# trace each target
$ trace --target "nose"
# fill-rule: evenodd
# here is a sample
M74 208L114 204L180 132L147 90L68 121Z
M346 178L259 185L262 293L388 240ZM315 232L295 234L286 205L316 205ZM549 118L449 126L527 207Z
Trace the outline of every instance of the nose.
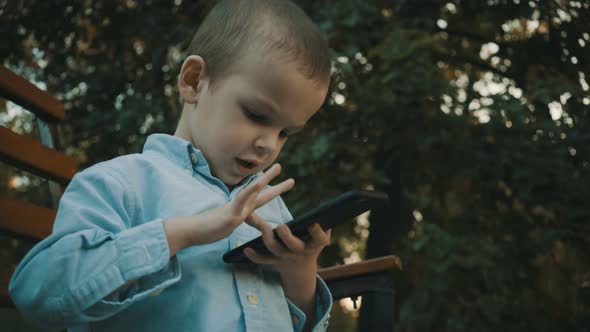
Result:
M258 137L255 142L255 146L256 150L260 153L273 154L279 146L279 144L280 144L278 135L270 134L266 134Z

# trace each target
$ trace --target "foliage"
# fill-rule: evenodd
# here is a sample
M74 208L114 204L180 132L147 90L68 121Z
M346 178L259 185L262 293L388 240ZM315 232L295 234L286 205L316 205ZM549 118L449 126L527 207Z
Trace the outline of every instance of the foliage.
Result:
M300 2L325 32L333 48L334 70L332 93L322 112L315 116L304 134L289 142L281 158L286 174L296 177L297 188L285 198L296 213L334 194L356 187L386 188L398 198L388 219L371 217L369 231L382 223L410 224L409 231L388 234L387 249L401 256L405 266L398 282L397 330L404 331L587 330L590 323L590 208L585 203L590 194L588 127L590 60L590 3L579 1L371 1L341 0L336 7L331 1L304 1ZM0 56L5 64L43 83L66 103L70 124L62 131L65 147L86 165L140 149L146 136L153 132L173 132L180 108L173 85L187 40L205 12L201 2L127 1L7 2L0 5L0 25L6 40L0 47ZM329 266L364 250L367 225L352 223L336 230L335 243L326 250L322 263Z
M374 157L372 167L383 165L381 170L394 183L399 176L405 202L400 207L415 216L414 225L404 242L392 243L396 253L401 254L406 266L398 324L399 330L418 331L443 330L531 330L584 329L590 318L588 308L588 210L582 202L588 193L588 137L585 133L588 119L588 85L584 78L588 76L588 4L577 3L441 3L437 6L425 6L419 3L402 3L390 8L357 4L361 10L343 10L341 19L332 20L343 24L334 28L335 51L346 58L336 79L346 83L344 104L330 106L341 111L331 122L346 123L350 133L362 132L362 143L383 155ZM356 116L346 112L355 109L362 113L362 121L341 121ZM404 222L390 219L371 222ZM367 156L361 154L360 163L367 162ZM484 53L497 48L492 56ZM367 32L361 36L351 31ZM346 15L361 17L349 20Z

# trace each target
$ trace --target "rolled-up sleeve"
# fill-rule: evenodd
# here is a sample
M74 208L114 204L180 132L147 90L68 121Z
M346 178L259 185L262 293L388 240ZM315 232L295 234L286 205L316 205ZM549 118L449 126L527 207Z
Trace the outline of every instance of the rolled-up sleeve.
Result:
M134 219L134 198L127 192L126 183L117 177L115 172L100 164L76 175L61 199L52 235L37 244L20 263L10 281L9 290L14 303L24 316L33 323L46 327L65 327L84 322L100 320L115 314L137 301L179 280L181 271L176 258L170 259L167 242L161 218L141 223ZM122 287L132 281L132 286Z
M330 313L332 306L333 299L328 287L322 279L317 275L316 306L316 314L315 312L316 321L313 325L312 332L319 332L326 331L329 324ZM301 332L306 322L306 314L296 306L288 299L287 300L291 315L293 319L294 332ZM284 222L287 222L293 219L292 215L281 198L277 197L277 203Z
M330 313L332 306L333 300L328 288L324 281L318 276L317 277L316 306L315 321L311 332L322 332L327 331L328 325L329 325ZM288 299L287 299L289 310L293 319L294 332L299 332L303 331L307 318L304 312L296 306Z

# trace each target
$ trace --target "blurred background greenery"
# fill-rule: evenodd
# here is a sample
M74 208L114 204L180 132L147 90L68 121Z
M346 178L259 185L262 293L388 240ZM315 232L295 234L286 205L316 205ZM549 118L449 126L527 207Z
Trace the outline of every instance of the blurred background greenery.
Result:
M288 142L280 158L287 176L294 177L298 186L284 197L295 215L327 198L352 188L373 188L388 191L393 204L334 231L333 241L320 260L324 267L387 254L400 255L405 269L396 278L396 306L390 310L396 318L396 331L590 331L590 126L590 2L582 1L473 0L421 1L302 0L297 2L315 19L330 41L334 63L333 88L321 112L314 117L306 130ZM59 133L63 150L80 161L82 168L122 154L139 152L149 133L173 133L181 111L174 82L186 48L210 1L103 0L59 1L0 1L1 62L60 98L65 104L68 120ZM44 181L0 163L0 192L43 203L48 200ZM335 304L331 331L367 331L368 322L381 320L366 310L355 311L347 299ZM36 135L32 116L11 103L0 101L0 124L18 132ZM33 243L3 234L0 243L0 262L3 268L13 267Z

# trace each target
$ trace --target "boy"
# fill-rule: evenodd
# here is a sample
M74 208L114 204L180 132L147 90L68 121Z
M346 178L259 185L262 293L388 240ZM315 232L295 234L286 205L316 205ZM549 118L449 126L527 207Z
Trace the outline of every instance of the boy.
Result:
M325 330L332 301L327 287L316 275L316 259L331 236L317 225L310 227L311 239L305 242L293 236L283 223L292 218L279 196L295 184L291 178L273 186L267 184L280 173L280 165L275 165L262 172L273 163L287 138L301 129L323 104L329 84L330 64L327 47L318 30L301 10L291 3L277 0L230 0L220 2L205 19L194 38L179 75L178 88L183 101L183 112L174 136L157 134L149 137L141 154L123 156L94 166L76 175L61 200L52 235L33 248L22 261L11 280L10 291L15 303L25 316L43 326L55 328L67 327L74 331L256 331ZM244 253L258 265L239 267L223 263L222 254L261 233L272 255L264 256L249 249ZM283 245L274 238L271 224L275 224Z

